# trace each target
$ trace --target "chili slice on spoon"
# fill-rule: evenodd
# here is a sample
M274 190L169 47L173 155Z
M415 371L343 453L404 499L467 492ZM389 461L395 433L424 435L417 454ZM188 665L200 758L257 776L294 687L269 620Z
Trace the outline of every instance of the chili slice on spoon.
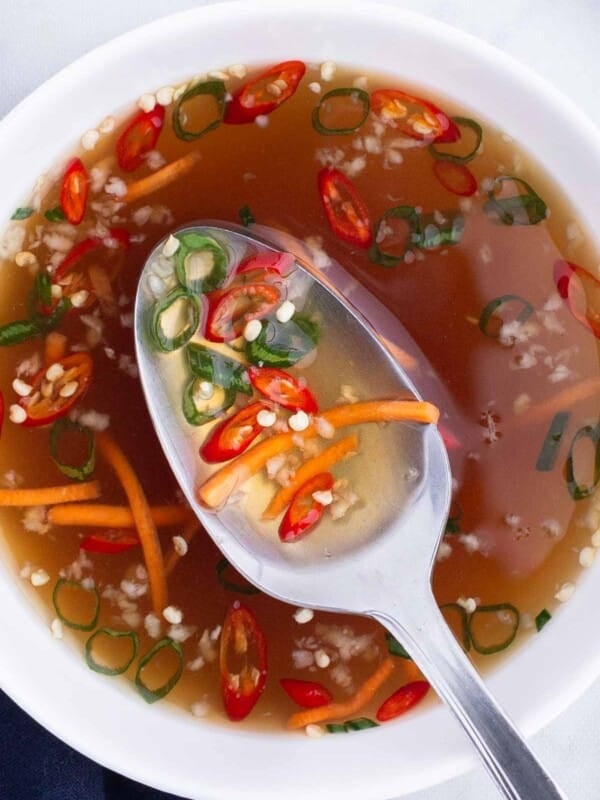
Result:
M316 399L307 386L301 384L295 377L284 371L276 368L251 366L248 370L248 376L253 387L261 394L273 402L289 410L302 410L308 413L316 413L318 409Z
M278 305L281 295L280 289L276 285L264 282L239 285L233 285L228 288L211 292L206 295L208 302L208 310L205 333L206 338L214 342L221 342L230 341L241 335L247 322L256 319L261 319L266 316Z
M331 473L321 473L307 481L294 496L290 505L280 524L279 531L279 539L284 542L294 542L308 534L317 524L321 520L326 506L313 497L316 493L329 491L333 488L334 480Z
M270 409L269 405L261 401L257 401L246 406L233 415L225 419L214 428L200 449L200 456L208 463L217 463L229 460L244 452L263 430L257 419L260 411Z

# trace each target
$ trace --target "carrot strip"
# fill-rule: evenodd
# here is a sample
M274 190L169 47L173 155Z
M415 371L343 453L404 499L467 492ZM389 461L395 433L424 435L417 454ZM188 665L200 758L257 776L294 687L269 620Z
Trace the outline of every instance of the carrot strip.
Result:
M196 490L198 499L207 508L220 508L230 495L263 467L270 458L293 447L298 433L288 432L272 436L246 451L213 474ZM361 423L387 421L412 421L424 423L436 423L439 417L439 410L430 403L411 400L392 400L388 401L369 401L337 406L321 413L319 417L335 429ZM319 434L314 422L301 434L306 440Z
M178 179L191 170L201 157L198 151L191 152L148 176L137 181L129 185L126 194L123 199L128 203L134 202L141 198L162 188Z
M57 331L52 331L47 336L45 340L45 364L48 365L52 364L61 359L65 356L67 348L67 337Z
M167 585L163 557L156 527L151 515L150 507L142 487L132 467L124 453L108 433L103 432L96 435L96 442L99 452L112 467L117 475L127 496L137 531L142 547L149 577L153 606L156 613L160 614L167 605Z
M280 488L268 505L262 515L264 519L273 519L287 507L295 494L305 482L323 472L328 472L339 461L346 456L356 454L358 446L358 437L355 433L341 439L314 457L308 460L298 468L293 477L287 485Z
M97 499L100 495L100 485L98 481L90 481L88 482L49 487L25 489L0 489L0 506L26 506L51 505L68 502L76 502Z
M91 527L120 528L135 528L136 524L130 508L126 506L115 506L89 503L84 505L76 504L65 504L52 507L48 511L48 519L53 525ZM150 513L154 523L157 527L181 525L187 522L194 514L185 506L165 505L150 507Z
M294 713L289 719L287 724L289 729L296 729L327 720L351 717L363 708L373 697L393 672L395 665L391 658L386 658L375 671L359 688L352 698L344 702L331 703L326 705Z
M532 422L539 422L552 416L559 411L567 409L576 403L600 393L600 378L596 377L591 377L586 379L575 385L571 386L542 402L535 405L517 417L517 421L529 424Z
M196 516L194 518L188 521L180 535L185 541L189 545L191 541L199 530L202 528ZM178 563L182 556L176 551L174 544L171 550L165 560L165 573L169 577Z

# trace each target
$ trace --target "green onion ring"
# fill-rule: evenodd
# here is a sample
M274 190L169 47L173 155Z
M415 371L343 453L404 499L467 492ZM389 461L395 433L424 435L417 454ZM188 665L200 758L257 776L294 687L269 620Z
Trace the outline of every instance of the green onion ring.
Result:
M489 199L484 206L485 213L505 225L534 225L546 219L548 210L546 204L529 183L520 178L512 176L501 176L496 178L488 194ZM499 199L495 194L504 181L511 181L525 189L525 194L519 194Z
M599 426L593 427L588 425L583 427L578 430L572 440L565 466L565 475L568 489L571 496L574 500L581 500L591 495L595 489L600 479L600 430ZM578 440L584 438L589 438L595 446L594 471L594 479L591 486L582 486L576 482L573 453L575 446Z
M447 603L440 606L440 611L449 610L456 611L459 615L460 620L462 645L465 652L469 652L471 645L472 638L470 633L467 612L462 606L457 603L451 602L452 603Z
M165 352L173 352L187 343L194 335L200 323L200 307L196 297L182 287L177 287L172 290L161 300L157 302L154 308L152 319L152 334L160 349ZM161 322L162 315L167 312L172 305L181 300L188 303L188 321L184 328L174 337L166 336L163 332Z
M89 631L96 627L100 609L100 597L96 588L87 589L79 582L62 578L57 581L53 591L52 600L57 615L63 624L75 630ZM67 586L74 587L84 592L88 592L94 596L95 604L91 618L88 622L80 623L71 620L64 615L60 609L59 595L62 589Z
M342 135L354 133L362 126L368 117L370 109L370 102L368 93L361 89L346 87L341 87L331 90L322 96L317 106L313 109L312 118L312 122L313 126L317 132L323 135ZM329 99L337 96L353 96L358 98L362 104L363 108L363 114L361 119L355 126L348 128L328 128L320 121L320 113L322 105Z
M457 116L450 119L460 128L463 127L472 129L475 133L476 139L474 146L468 153L462 156L450 152L437 150L434 143L430 144L428 150L435 159L450 161L457 164L468 164L477 154L482 141L483 135L482 127L475 120L465 117Z
M194 85L185 91L178 100L172 114L172 123L174 132L177 137L185 141L193 141L199 138L205 134L217 128L221 123L225 109L225 103L226 91L224 82L215 80L199 83ZM219 116L200 131L190 131L185 129L181 117L182 107L188 100L199 95L209 95L213 96L217 104Z
M386 211L378 221L375 226L374 235L374 242L369 249L368 254L371 261L387 268L393 268L403 261L407 252L417 246L421 240L422 234L420 218L415 208L411 206L396 206ZM379 231L381 226L388 219L403 219L409 224L409 234L404 252L399 256L394 256L384 252L377 241Z
M551 422L539 455L536 464L536 471L546 472L550 471L554 468L558 454L559 448L571 415L570 412L558 412L553 418Z
M118 631L107 627L97 629L87 640L85 646L85 655L87 665L94 671L107 676L114 676L124 674L133 662L137 654L138 646L138 636L136 632L132 631ZM132 650L131 656L124 665L113 668L105 666L94 660L93 653L93 645L96 638L103 635L116 639L119 638L129 638L131 642Z
M50 430L50 451L52 459L61 472L67 476L75 480L84 481L93 473L95 466L95 439L93 431L89 428L67 418L63 417L55 421ZM87 445L86 457L84 463L80 465L70 465L60 461L58 457L58 450L61 437L67 431L75 432L85 438Z
M489 655L497 653L504 650L510 646L514 640L518 631L520 623L520 614L517 608L508 602L484 606L479 606L468 618L468 629L471 642L475 651L484 655ZM511 614L514 619L514 624L506 638L499 642L492 645L484 645L479 642L475 636L473 630L473 621L478 614L496 613L505 611Z
M172 690L179 680L183 671L183 653L181 647L178 643L167 637L159 641L140 659L136 673L135 682L137 689L146 702L150 704L155 702L163 698ZM177 657L178 665L173 675L161 686L154 690L150 689L143 681L142 677L142 673L144 669L159 652L166 648L171 648Z
M502 296L495 298L486 305L482 312L478 323L481 331L488 337L497 339L500 336L492 333L487 330L490 321L496 310L506 303L513 301L518 301L523 304L523 308L516 318L517 322L525 322L534 310L533 306L526 300L518 295L511 294L507 294Z

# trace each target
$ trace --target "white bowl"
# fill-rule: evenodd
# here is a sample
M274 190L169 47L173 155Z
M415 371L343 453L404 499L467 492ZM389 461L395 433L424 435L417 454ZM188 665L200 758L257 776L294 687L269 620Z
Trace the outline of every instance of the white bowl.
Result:
M298 58L315 62L331 60L368 70L389 73L462 102L530 148L571 199L587 229L594 230L600 215L600 134L569 101L538 78L486 44L427 18L371 3L255 2L203 7L155 22L97 49L52 78L11 113L0 125L0 171L4 188L0 196L0 219L7 219L40 174L107 114L131 102L140 94L212 68L240 62L251 64ZM0 567L0 623L4 643L0 651L0 685L32 716L70 745L117 771L170 792L193 798L305 798L309 792L332 798L383 798L408 793L437 783L467 768L473 758L468 743L443 707L434 707L407 722L379 728L364 735L313 740L299 736L240 732L204 724L166 705L149 707L124 683L103 680L87 669L79 653L51 638L45 618L27 601L7 558ZM539 729L584 691L600 672L600 640L588 632L589 610L600 605L600 582L589 572L580 582L574 599L557 613L550 629L523 646L488 678L490 688L527 735Z

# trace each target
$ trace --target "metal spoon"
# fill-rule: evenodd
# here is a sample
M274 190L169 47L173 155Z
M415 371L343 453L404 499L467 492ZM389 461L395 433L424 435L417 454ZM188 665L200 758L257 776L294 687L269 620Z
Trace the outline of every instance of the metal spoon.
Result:
M141 275L135 305L135 341L141 381L154 426L172 470L192 509L224 555L242 575L263 591L287 603L317 609L366 615L377 620L400 641L463 727L502 794L512 800L551 800L564 797L491 696L446 624L432 592L431 573L448 514L451 492L451 475L447 453L437 427L408 424L389 425L376 445L384 449L367 492L370 501L344 519L342 537L338 528L320 530L293 545L283 544L237 503L227 505L217 513L210 513L197 502L195 488L212 470L198 458L198 439L178 408L182 390L181 366L169 356L158 355L148 335L148 318L156 298L149 289L149 273L160 258L162 241L150 256ZM420 364L426 363L403 327L346 274L335 268L343 285L343 294L322 272L298 256L299 243L287 239L285 249L296 253L295 292L307 311L319 313L336 336L327 337L340 347L333 357L335 390L345 381L362 380L372 397L409 396L420 399L419 392L397 359L399 353L416 356ZM189 227L217 239L238 262L249 249L271 252L282 249L236 225L210 222ZM426 370L421 372L422 383L439 395L439 387ZM377 332L356 307L356 304L377 316ZM427 399L447 404L450 399L428 395ZM174 365L167 370L156 368L161 360Z

